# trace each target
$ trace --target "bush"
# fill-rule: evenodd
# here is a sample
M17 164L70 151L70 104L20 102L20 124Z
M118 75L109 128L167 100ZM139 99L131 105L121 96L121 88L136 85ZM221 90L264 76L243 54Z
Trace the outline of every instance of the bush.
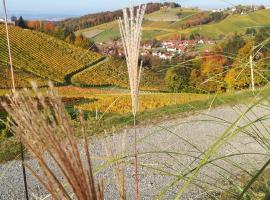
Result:
M184 89L188 87L189 83L189 72L184 68L172 68L167 70L165 77L165 83L167 87L170 92L180 92L184 90Z

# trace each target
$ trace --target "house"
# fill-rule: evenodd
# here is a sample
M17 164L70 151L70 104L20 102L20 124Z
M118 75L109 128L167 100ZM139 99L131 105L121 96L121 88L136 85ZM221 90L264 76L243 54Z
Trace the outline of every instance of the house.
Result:
M7 21L8 25L9 24L15 25L15 21L11 21L9 18ZM1 18L0 19L0 23L5 23L5 19Z
M169 46L173 46L174 44L174 42L172 41L164 41L166 42L162 42L162 48L167 48Z
M248 14L244 12L241 12L242 17L243 16Z
M141 56L145 56L150 55L150 52L146 50L141 52Z
M143 45L143 49L149 50L152 49L152 45L147 43Z
M182 45L179 45L177 48L177 52L180 54L184 53L186 49L186 47Z
M221 12L219 10L212 10L212 14L213 13Z
M190 40L184 40L183 39L182 44L186 46L192 45L195 45L196 43L196 41Z
M206 43L202 40L200 40L196 43L201 44L203 44Z
M176 52L178 50L174 47L168 47L167 50L169 52Z
M171 53L167 52L167 53L162 54L158 57L160 57L160 59L167 60L171 60L172 59L174 55Z
M159 51L155 52L153 52L152 55L155 56L160 57L161 56L161 52Z
M222 12L225 10L223 9L215 9L211 11L213 12L211 13L215 13Z

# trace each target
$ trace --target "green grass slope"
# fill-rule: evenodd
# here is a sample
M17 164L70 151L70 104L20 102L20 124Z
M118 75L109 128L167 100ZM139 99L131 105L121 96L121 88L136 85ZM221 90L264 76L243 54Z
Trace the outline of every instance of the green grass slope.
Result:
M170 21L177 21L182 20L186 18L188 18L193 15L199 12L201 12L197 9L181 8L169 8L167 9L162 9L160 10L145 16L146 21L147 20L154 21L159 21L163 22ZM178 14L182 13L181 14L181 15Z
M150 14L145 16L145 19L143 23L143 40L147 40L171 33L176 33L178 28L180 27L181 23L202 11L195 9L172 8L174 9L163 9ZM92 39L96 42L105 42L115 38L119 38L120 36L118 24L115 20L114 22L107 23L78 31L76 34L81 34L88 38ZM181 12L181 16L177 16L179 12Z
M49 79L56 82L64 83L66 76L80 70L86 66L90 65L94 63L103 58L101 55L94 53L72 46L63 41L54 38L45 34L29 30L25 30L14 26L10 26L10 36L13 59L14 65L16 69L20 69L22 71L29 72L45 79ZM8 61L8 54L6 42L5 31L4 25L0 23L0 62L7 63Z
M207 24L195 27L182 30L181 28L183 23L184 23L188 20L192 20L192 17L201 13L203 14L207 14L210 12L194 9L190 9L177 8L173 9L167 9L161 10L145 16L145 19L143 25L143 40L146 40L154 38L159 39L166 39L177 34L185 34L198 33L211 39L218 39L220 35L224 35L235 32L244 33L247 27L255 27L266 26L270 24L270 9L253 12L246 15L235 14L229 16L220 22ZM105 42L114 38L120 37L118 25L116 21L108 23L86 29L80 30L77 34L81 33L87 37L92 39L97 42ZM181 13L181 15L177 14Z
M227 35L225 34L236 32L243 33L245 32L247 28L252 27L269 26L270 24L270 9L266 9L268 10L262 10L250 13L247 15L231 15L222 21L214 24L210 24L197 27L188 29L181 31L181 33L188 33L186 34L195 33L199 33L202 35L216 39L221 35Z

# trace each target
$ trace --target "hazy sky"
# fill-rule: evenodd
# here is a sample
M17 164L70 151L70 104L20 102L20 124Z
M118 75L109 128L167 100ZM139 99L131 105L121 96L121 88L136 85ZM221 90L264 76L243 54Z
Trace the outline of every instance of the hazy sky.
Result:
M143 3L151 1L152 2L161 2L163 1L151 0L6 0L9 12L23 13L50 14L54 14L79 15L88 13L108 10L112 10L126 6L130 4L130 3L135 4ZM184 6L198 6L202 8L207 9L222 7L227 7L233 4L263 4L270 5L270 0L177 0L174 2L177 2ZM1 7L0 15L2 12L2 5Z

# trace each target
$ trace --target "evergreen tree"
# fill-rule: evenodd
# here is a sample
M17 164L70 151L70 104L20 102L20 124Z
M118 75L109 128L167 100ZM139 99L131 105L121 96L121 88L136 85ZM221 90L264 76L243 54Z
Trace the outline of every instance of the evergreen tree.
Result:
M22 28L27 28L26 24L22 16L21 15L16 24L16 25Z

